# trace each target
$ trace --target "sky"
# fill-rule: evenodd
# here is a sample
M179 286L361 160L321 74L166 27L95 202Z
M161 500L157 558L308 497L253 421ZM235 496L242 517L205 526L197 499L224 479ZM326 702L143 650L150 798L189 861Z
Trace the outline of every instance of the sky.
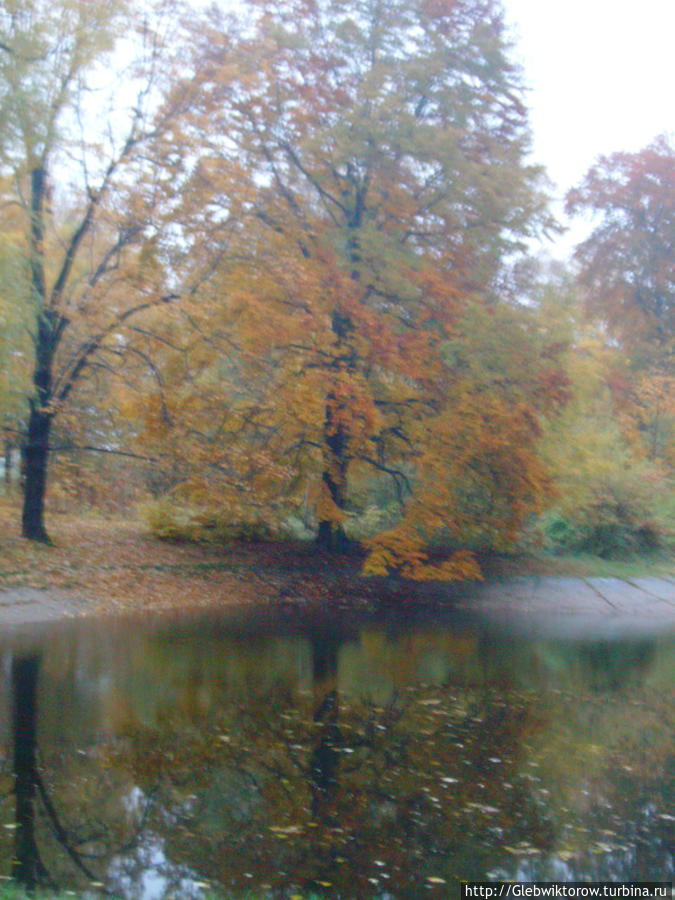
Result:
M675 134L675 3L668 0L503 0L507 23L516 42L515 57L524 68L534 139L534 159L546 167L560 197L580 180L599 155L621 151L638 152L661 133ZM587 232L590 224L578 223L550 249L554 256L564 257Z

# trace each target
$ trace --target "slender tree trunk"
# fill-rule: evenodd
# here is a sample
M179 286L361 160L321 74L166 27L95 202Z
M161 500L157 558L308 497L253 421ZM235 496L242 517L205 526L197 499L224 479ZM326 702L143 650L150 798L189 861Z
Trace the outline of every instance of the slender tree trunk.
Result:
M348 433L340 417L335 415L339 412L336 406L336 398L331 392L326 399L324 427L324 440L326 447L322 480L334 505L341 513L346 509L347 473L349 462L347 456ZM343 553L347 550L348 541L341 522L330 520L319 521L317 544L321 549L335 553ZM353 366L353 352L347 344L347 339L352 329L352 324L348 317L335 311L333 315L332 328L343 347L336 361L337 366Z
M7 436L5 438L5 453L4 457L5 461L4 476L6 493L9 493L11 485L12 452L13 449L11 439Z
M44 164L31 171L31 279L35 301L39 309L35 341L35 364L33 376L34 394L30 401L30 413L26 440L23 450L24 476L24 495L22 519L22 533L24 537L48 544L49 538L44 525L44 502L46 490L49 441L52 413L49 408L52 399L52 370L57 337L58 317L52 309L48 308L43 253L44 227L44 206L46 194L47 173Z
M46 492L49 445L49 437L51 425L51 415L45 412L33 402L29 419L27 437L23 450L24 476L24 490L22 520L22 533L24 537L40 542L49 543L49 538L44 523L44 504Z

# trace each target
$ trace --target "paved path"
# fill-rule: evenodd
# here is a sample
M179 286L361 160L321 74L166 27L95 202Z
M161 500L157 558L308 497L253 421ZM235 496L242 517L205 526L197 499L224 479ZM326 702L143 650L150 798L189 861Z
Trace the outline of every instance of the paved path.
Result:
M664 577L639 577L627 579L611 578L524 577L463 588L460 593L462 607L476 610L480 616L488 621L519 633L566 638L597 636L602 637L624 637L651 634L675 634L675 579Z
M74 593L56 590L42 590L29 588L0 589L0 630L19 626L52 622L81 615L86 609L86 603Z
M651 577L624 579L608 578L521 577L498 582L463 585L455 590L459 607L477 615L495 627L517 633L554 638L609 637L675 634L675 578ZM87 611L87 603L75 593L24 588L0 590L0 631L18 627L51 622L80 615Z

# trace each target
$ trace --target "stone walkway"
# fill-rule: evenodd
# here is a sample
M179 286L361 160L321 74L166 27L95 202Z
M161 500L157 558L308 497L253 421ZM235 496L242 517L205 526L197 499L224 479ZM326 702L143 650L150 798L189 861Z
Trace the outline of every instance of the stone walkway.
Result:
M30 588L11 588L9 589L0 589L0 630L20 626L47 623L81 615L86 609L86 602L71 592L52 590L42 590Z
M675 579L660 577L612 578L526 577L462 588L460 603L463 608L474 610L487 621L515 632L554 638L609 637L623 637L644 635L675 634Z
M675 578L649 577L622 579L614 578L522 577L505 581L465 585L454 589L459 608L476 615L495 627L515 633L553 638L610 637L675 634ZM24 588L0 590L0 630L56 621L79 616L86 612L88 603L75 593Z

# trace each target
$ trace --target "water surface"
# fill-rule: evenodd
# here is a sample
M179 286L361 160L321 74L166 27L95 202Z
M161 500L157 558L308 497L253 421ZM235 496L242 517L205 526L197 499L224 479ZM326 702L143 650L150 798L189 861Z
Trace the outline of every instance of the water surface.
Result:
M583 639L532 635L464 613L395 613L370 617L284 614L264 608L188 619L152 619L64 625L0 637L0 875L72 888L102 887L129 898L197 897L211 888L231 896L421 897L455 895L459 879L668 880L674 873L675 771L675 633L609 640L592 634Z

